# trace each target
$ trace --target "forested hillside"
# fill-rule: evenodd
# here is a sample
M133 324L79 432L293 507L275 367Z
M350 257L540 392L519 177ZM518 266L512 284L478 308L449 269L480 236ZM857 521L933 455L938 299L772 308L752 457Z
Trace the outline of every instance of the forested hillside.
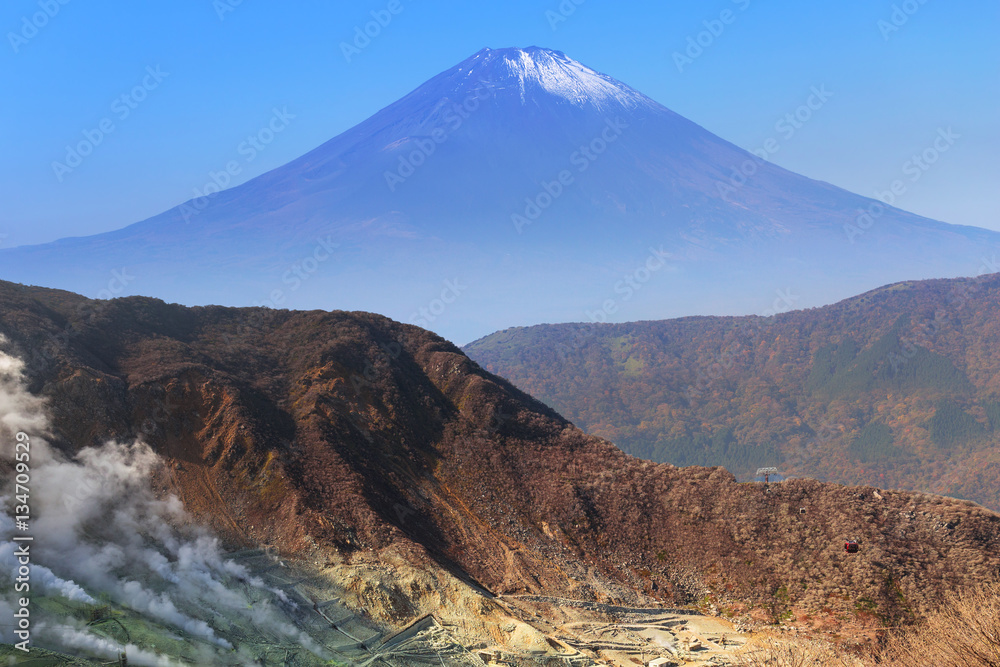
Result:
M633 455L679 465L722 465L746 479L760 466L776 465L789 475L813 476L836 482L931 491L971 499L996 509L1000 502L1000 273L977 278L899 283L827 307L764 317L703 317L621 324L566 324L507 329L470 344L465 351L490 371L503 375L591 433L608 438Z

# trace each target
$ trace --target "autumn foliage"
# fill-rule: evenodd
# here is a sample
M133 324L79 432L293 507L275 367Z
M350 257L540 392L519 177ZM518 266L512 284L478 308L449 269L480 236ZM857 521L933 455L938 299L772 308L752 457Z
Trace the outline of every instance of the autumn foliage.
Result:
M605 437L635 456L681 465L722 465L742 479L751 479L758 466L778 466L787 474L852 484L927 491L973 500L1000 510L1000 293L1000 273L979 278L899 283L830 306L764 317L696 317L656 322L545 325L504 330L468 345L465 351L489 370L506 377L589 432Z

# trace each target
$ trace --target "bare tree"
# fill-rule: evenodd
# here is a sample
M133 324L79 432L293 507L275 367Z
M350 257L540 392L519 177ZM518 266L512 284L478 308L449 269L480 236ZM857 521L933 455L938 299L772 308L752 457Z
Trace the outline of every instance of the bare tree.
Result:
M798 639L781 639L768 636L752 640L735 655L735 667L864 667L865 663L855 657L847 655L828 644Z
M1000 583L975 589L969 589L947 595L938 610L928 615L923 623L908 631L898 633L890 638L885 653L886 663L892 667L923 667L927 665L938 667L1000 667Z

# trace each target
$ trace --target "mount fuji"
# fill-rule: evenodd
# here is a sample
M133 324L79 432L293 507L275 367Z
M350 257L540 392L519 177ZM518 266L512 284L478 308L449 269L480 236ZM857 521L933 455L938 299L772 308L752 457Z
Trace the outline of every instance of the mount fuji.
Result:
M352 128L292 162L235 187L214 192L117 231L0 251L0 278L102 296L138 293L192 305L214 304L374 311L428 328L462 343L507 326L545 322L659 319L691 314L746 314L820 305L899 280L964 276L983 272L1000 246L1000 233L931 220L787 171L716 136L624 84L553 50L530 48L483 49Z

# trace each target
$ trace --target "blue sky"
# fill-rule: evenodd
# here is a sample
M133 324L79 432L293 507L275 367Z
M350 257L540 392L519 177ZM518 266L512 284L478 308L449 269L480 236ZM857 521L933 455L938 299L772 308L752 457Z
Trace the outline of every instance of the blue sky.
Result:
M391 0L334 3L305 0L291 4L256 0L177 0L121 4L60 0L8 0L0 11L0 87L4 92L0 173L0 244L6 247L118 229L187 200L231 159L245 162L237 183L278 166L333 137L483 47L546 45L619 79L728 140L752 151L776 136L781 150L770 159L787 168L871 197L902 176L911 157L933 146L940 128L960 136L896 205L944 221L1000 229L1000 188L996 187L1000 149L1000 4L995 1L848 0L837 3L743 0L612 3L600 0L527 1L464 3L397 0L389 23L348 62L341 48L377 12L386 12ZM833 94L790 138L775 125L806 102L814 85ZM276 108L295 117L247 162L245 139L268 125ZM54 169L53 162L67 163L66 146L105 135L71 170ZM688 51L689 39L704 46L691 48L679 68L675 54Z

